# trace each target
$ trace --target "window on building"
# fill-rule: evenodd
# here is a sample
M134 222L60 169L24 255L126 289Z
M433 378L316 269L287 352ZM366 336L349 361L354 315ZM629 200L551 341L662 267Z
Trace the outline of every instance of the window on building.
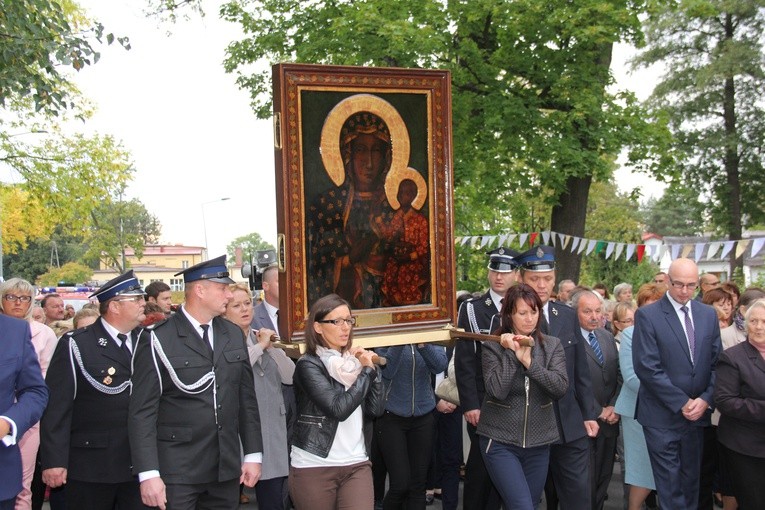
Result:
M169 284L171 288L172 291L183 291L184 289L184 283L182 278L170 278L170 282Z
M150 283L157 282L163 282L163 280L161 279L150 279Z
M182 263L182 269L187 269L189 266L189 261L187 260L183 260Z

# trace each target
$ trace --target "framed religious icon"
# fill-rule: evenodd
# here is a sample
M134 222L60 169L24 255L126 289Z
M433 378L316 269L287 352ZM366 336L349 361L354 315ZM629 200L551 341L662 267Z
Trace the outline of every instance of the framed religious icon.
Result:
M292 341L301 341L309 308L321 296L335 293L349 302L356 318L355 337L418 331L436 330L456 321L455 306L452 193L450 76L448 71L284 64L273 66L278 246L280 269L280 333Z

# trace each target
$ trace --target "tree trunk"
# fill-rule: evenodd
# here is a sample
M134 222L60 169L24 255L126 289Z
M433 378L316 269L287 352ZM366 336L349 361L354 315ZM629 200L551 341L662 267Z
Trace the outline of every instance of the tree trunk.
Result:
M742 236L741 205L741 192L739 176L739 159L737 124L735 105L735 84L733 76L727 76L724 83L723 100L723 112L725 136L724 166L728 191L728 235L730 240L740 240ZM740 268L743 272L743 264L744 256L736 257L736 249L730 252L729 279L733 277L735 269ZM726 17L725 29L726 31L725 38L728 42L733 40L734 32L732 17L729 13Z
M551 225L551 230L555 232L580 237L584 236L587 205L592 176L582 177L569 176L566 182L567 191L559 196L559 204L552 208ZM581 265L581 255L558 248L556 252L556 270L557 281L568 279L578 282Z

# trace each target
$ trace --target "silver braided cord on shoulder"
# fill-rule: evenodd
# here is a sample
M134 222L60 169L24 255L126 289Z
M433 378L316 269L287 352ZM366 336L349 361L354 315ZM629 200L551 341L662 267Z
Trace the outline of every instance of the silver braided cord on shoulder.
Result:
M74 362L76 361L84 378L92 387L98 391L108 395L115 395L121 393L133 385L130 379L115 387L105 385L99 382L86 371L84 365L79 348L73 338L70 338L70 343L69 347L70 351L70 358L72 361L73 374L74 372ZM76 380L76 375L75 378L75 396L77 391Z

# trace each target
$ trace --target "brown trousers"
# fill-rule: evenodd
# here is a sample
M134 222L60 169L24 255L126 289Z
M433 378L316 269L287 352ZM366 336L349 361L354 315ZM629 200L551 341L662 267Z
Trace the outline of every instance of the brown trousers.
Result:
M296 510L372 510L374 505L374 499L371 464L368 460L361 463L338 467L290 468L289 483L289 492Z

